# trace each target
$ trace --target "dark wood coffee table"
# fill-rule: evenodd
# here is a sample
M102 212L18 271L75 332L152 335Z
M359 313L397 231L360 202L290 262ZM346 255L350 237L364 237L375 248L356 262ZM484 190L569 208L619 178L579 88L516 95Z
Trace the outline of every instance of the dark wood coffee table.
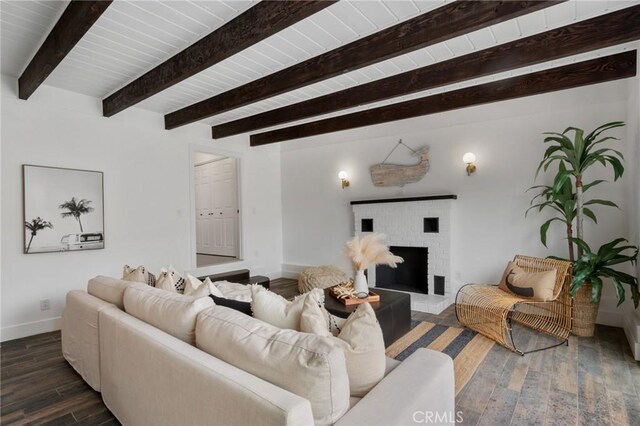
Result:
M412 329L411 328L411 302L410 295L405 293L374 288L371 290L380 295L380 302L370 303L381 326L386 348ZM350 313L356 309L358 305L353 305L347 306L332 296L328 289L325 289L325 308L332 314L342 318L348 317Z

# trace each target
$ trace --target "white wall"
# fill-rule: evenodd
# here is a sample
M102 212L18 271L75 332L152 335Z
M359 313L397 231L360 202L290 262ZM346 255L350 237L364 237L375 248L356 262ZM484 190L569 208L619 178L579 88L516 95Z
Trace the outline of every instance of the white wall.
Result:
M629 233L628 237L631 244L638 246L640 245L640 78L636 77L630 85L630 95L628 103L628 117L629 127L627 128L631 151L627 159L629 179L636 184L629 187L628 198L629 196ZM640 308L634 309L633 305L629 299L626 304L627 312L624 325L629 342L636 359L640 361ZM636 264L635 274L640 281L640 264Z
M337 264L348 270L349 266L343 255L343 246L353 233L353 220L349 200L425 195L457 194L459 199L454 202L452 258L453 287L470 282L497 282L508 259L519 253L539 256L554 255L567 256L563 227L559 225L551 228L549 250L539 242L538 229L548 215L532 214L525 220L524 213L532 196L524 191L532 185L535 169L545 149L542 133L546 131L562 131L569 125L589 129L612 120L627 120L627 102L629 81L625 80L522 99L481 106L424 117L282 143L282 168L284 271L296 271L302 265ZM368 170L369 166L382 161L399 138L415 149L427 143L431 149L430 170L422 181L400 188L377 188L372 185ZM631 182L626 176L621 183L603 185L590 191L590 196L601 195L618 203L622 210L599 209L599 226L586 225L586 238L595 245L627 234L627 216L628 206L626 186ZM622 315L614 309L613 292L606 290L602 305L603 312L614 311L602 321L621 325ZM465 172L462 157L467 150L477 154L478 171L469 178ZM611 172L594 167L587 179L604 178L612 181ZM352 185L342 191L337 175L340 170L348 171ZM399 161L415 161L400 147L391 159ZM620 144L621 151L627 151L626 141ZM624 138L626 130L617 133Z
M43 86L27 101L16 99L16 79L2 76L2 268L1 339L5 340L55 329L64 304L64 296L69 289L85 288L88 279L99 274L118 276L124 263L135 265L144 264L152 271L171 263L179 270L195 271L195 251L194 230L190 218L193 206L193 190L191 180L194 151L210 151L241 158L243 262L199 269L204 274L248 266L256 274L279 275L282 259L282 230L280 168L280 154L277 146L249 150L247 137L230 138L223 143L211 141L209 126L192 125L173 131L165 131L161 115L132 108L112 118L102 118L100 100L49 87ZM21 164L32 164L104 171L105 228L106 248L102 250L69 253L23 254L23 234ZM42 312L38 302L43 299L51 299L51 310Z

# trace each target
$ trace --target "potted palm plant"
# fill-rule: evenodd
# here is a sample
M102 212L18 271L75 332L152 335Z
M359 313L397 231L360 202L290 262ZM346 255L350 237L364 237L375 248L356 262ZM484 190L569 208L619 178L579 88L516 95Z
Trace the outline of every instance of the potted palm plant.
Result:
M596 218L592 211L586 206L593 205L617 206L609 200L595 199L585 201L584 194L589 188L604 182L600 180L585 184L583 180L585 172L596 163L613 168L614 182L624 174L623 155L619 151L602 145L606 142L620 139L603 134L612 129L624 126L623 122L618 121L604 124L586 135L584 130L571 126L561 133L547 133L544 142L551 144L546 150L536 172L536 178L540 171L546 172L552 164L559 163L559 168L551 186L538 186L543 190L535 197L542 197L542 202L532 206L540 210L550 207L562 214L558 219L567 225L567 235L570 257L574 264L574 275L571 286L571 294L574 299L574 312L573 333L579 335L593 335L602 286L602 278L610 278L614 283L620 304L625 300L625 290L621 283L630 285L636 307L638 285L637 280L629 280L629 276L611 268L611 266L635 261L637 257L637 248L633 246L616 247L623 239L617 239L601 247L598 252L593 253L584 241L583 223L585 215L595 222ZM546 234L550 224L556 219L551 219L541 226L541 241L546 244ZM621 252L636 249L635 255L626 255ZM576 237L572 236L574 219L576 224ZM574 244L577 249L577 256L574 260ZM573 135L573 140L568 136Z
M570 294L574 299L574 304L580 307L574 314L574 323L572 330L577 336L593 336L595 327L595 322L597 315L604 278L613 281L618 299L618 306L625 301L625 290L623 283L630 287L634 307L638 308L640 301L640 294L637 278L629 274L613 269L613 266L629 262L634 265L638 256L638 247L630 245L618 245L628 241L620 237L602 246L594 253L587 243L582 240L575 238L571 240L580 248L583 254L573 264L573 276Z
M547 248L547 236L550 225L554 222L559 222L565 225L568 247L569 259L572 263L575 259L574 244L572 240L574 236L573 223L576 217L577 212L576 205L576 194L573 190L571 181L567 180L562 186L559 192L555 193L550 185L538 185L530 187L527 191L534 189L540 189L539 193L532 198L530 206L525 213L525 218L531 210L536 210L539 212L546 209L551 209L556 215L542 224L540 228L540 239L543 245ZM594 212L587 206L593 204L603 204L615 207L619 207L614 203L605 201L606 200L590 200L583 203L583 209L584 215L595 223L597 223L597 218ZM583 193L592 187L604 182L604 180L596 180L583 186ZM566 172L566 168L563 163L560 163L558 173Z

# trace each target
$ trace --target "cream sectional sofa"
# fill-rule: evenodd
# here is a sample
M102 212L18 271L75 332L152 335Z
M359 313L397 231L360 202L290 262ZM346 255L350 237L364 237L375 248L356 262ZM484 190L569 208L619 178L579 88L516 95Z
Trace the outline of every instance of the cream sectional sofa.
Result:
M221 306L215 306L210 298L197 299L170 293L141 284L105 277L97 277L89 281L87 291L75 290L68 293L63 315L62 344L64 357L92 388L100 392L107 406L123 425L308 425L314 424L361 425L410 425L438 418L441 424L455 420L453 362L445 354L420 348L402 363L388 358L386 377L361 399L349 397L349 384L342 350L322 337L290 330L280 330L258 320Z

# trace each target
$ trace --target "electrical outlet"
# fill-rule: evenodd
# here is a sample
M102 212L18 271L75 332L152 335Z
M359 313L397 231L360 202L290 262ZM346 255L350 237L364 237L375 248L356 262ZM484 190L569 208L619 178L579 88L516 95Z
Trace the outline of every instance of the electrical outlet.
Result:
M50 309L50 301L49 299L45 299L40 301L40 307L41 311L45 311Z

